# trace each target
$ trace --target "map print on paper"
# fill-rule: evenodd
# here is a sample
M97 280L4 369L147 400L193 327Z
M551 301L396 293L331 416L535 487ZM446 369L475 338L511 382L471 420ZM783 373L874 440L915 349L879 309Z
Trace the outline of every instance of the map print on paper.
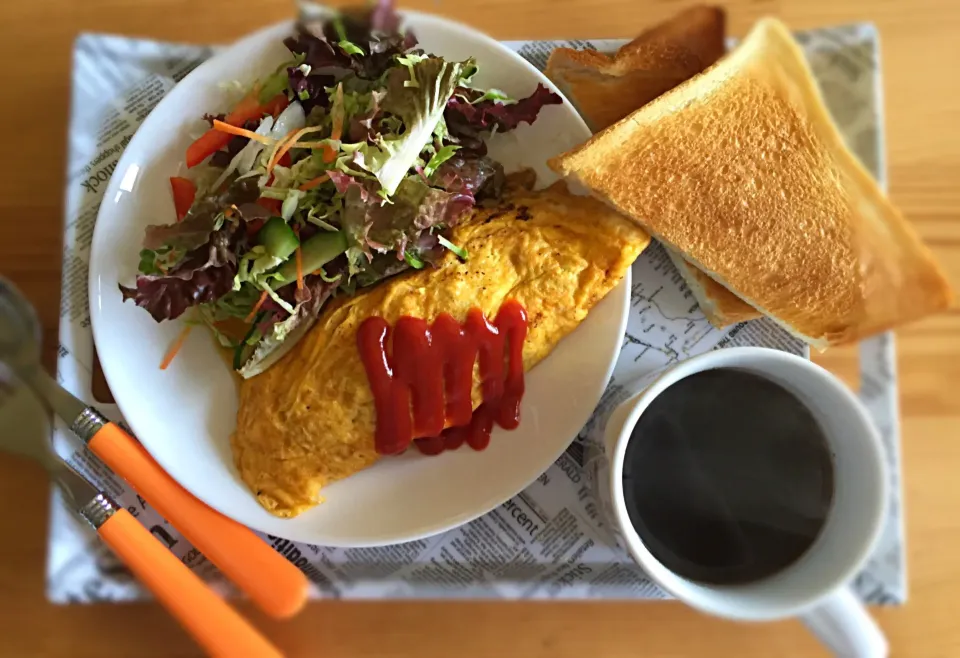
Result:
M670 363L711 349L725 334L715 329L701 312L692 294L671 261L666 251L660 244L653 242L632 267L633 280L631 290L631 311L623 346L625 353L634 364L642 364L643 371L657 369ZM615 370L616 375L627 375L628 371L623 354Z

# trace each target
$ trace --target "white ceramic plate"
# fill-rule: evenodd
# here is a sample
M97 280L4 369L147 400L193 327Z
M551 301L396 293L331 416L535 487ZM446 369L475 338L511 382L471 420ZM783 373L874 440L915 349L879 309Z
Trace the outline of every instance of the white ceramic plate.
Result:
M184 487L217 510L259 531L300 541L333 546L379 545L416 539L449 529L483 514L519 492L550 466L582 428L607 384L621 344L629 299L629 276L595 308L584 323L560 344L553 354L528 375L520 428L511 432L495 430L489 448L481 452L464 449L430 458L409 451L322 490L327 502L291 520L276 519L260 507L235 471L229 445L238 406L235 381L206 331L193 331L168 371L158 370L162 357L183 326L178 322L157 323L134 303L122 303L117 282L133 283L145 225L168 222L175 216L168 179L183 170L183 155L202 114L226 109L229 102L222 84L235 79L245 84L267 74L289 56L281 40L293 31L289 22L254 33L205 63L180 82L146 119L126 149L106 190L93 239L89 285L94 338L103 370L126 421L149 452ZM455 61L474 56L480 65L477 84L498 88L517 98L528 94L540 83L554 87L528 63L495 41L464 26L431 16L409 12L404 15L425 49ZM545 165L546 159L587 139L591 134L570 104L546 107L536 122L492 139L490 151L510 171L526 165L535 168L543 185L555 178Z

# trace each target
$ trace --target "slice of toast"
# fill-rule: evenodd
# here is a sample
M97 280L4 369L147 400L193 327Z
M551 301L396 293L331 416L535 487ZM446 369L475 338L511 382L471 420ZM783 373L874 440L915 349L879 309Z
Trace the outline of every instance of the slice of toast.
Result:
M555 49L549 57L545 73L568 96L594 132L609 126L717 61L725 52L725 16L723 10L715 7L697 6L682 12L673 18L645 32L619 49L612 58L595 50Z
M667 21L645 32L619 49L613 57L594 50L555 49L550 56L545 73L565 94L595 132L605 128L710 66L725 53L725 14L720 7L697 6L684 11ZM760 313L711 278L698 271L675 254L670 255L710 322L718 327L759 317Z
M818 348L851 342L950 306L954 294L932 254L843 142L828 113L800 49L781 22L767 18L759 22L740 46L714 67L646 105L576 149L550 161L557 173L578 179L596 195L639 222L667 246L797 336Z

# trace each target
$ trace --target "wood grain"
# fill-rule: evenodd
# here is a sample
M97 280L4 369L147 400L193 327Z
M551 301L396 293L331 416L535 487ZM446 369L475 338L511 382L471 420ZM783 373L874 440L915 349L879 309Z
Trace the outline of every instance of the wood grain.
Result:
M48 362L53 363L58 319L63 187L72 41L80 31L97 31L197 43L228 42L261 25L292 14L288 0L139 0L136 4L123 0L7 2L0 11L5 37L0 42L1 79L8 98L0 107L6 155L0 165L0 271L22 287L40 310ZM566 604L434 603L356 603L322 602L287 623L269 621L243 608L279 645L294 656L553 656L816 656L825 654L797 622L743 626L707 618L673 603ZM871 19L880 27L891 194L944 263L955 286L960 288L960 129L960 76L948 72L960 58L960 4L952 0L729 0L727 6L731 34L742 35L759 16L776 14L798 29ZM953 311L911 326L898 333L907 513L910 601L905 607L875 611L897 656L960 656L960 624L956 623L955 593L960 589L960 435L960 312ZM43 599L48 486L41 471L4 458L0 462L0 639L0 656L195 656L198 651L162 610L152 605L54 607ZM412 0L404 5L466 21L498 38L627 37L692 3L664 0ZM856 351L837 348L815 358L850 382L856 382Z

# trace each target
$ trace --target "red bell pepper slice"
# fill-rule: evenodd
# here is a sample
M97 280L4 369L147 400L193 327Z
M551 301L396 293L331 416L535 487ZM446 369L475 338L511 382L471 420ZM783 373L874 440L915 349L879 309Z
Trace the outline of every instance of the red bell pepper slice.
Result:
M268 114L276 117L290 104L286 94L280 93L261 107L263 114Z
M189 169L201 163L209 156L225 147L231 139L231 135L214 130L210 130L193 142L188 148L186 152L186 164Z
M170 180L177 217L177 221L181 221L186 215L195 200L197 189L193 181L182 177L171 177Z
M246 121L259 118L265 114L277 114L285 108L288 103L285 95L279 94L262 106L259 102L257 93L253 92L247 96L224 118L224 122L241 128ZM198 165L215 152L225 148L232 138L230 134L210 129L189 146L186 153L186 164L188 168Z
M275 215L279 216L281 213L282 201L275 199L265 197L261 197L255 202L259 205Z

